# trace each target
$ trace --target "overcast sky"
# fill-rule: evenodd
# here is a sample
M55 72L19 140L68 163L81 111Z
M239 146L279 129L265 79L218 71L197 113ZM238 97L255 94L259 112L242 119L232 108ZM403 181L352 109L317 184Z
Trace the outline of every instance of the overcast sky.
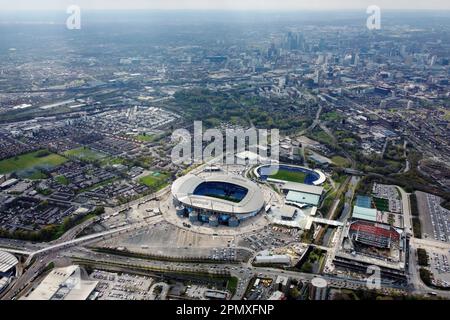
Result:
M68 5L75 4L86 10L95 9L105 10L110 9L179 9L202 10L337 10L364 9L371 5L376 5L383 9L400 9L407 10L430 9L450 10L450 0L342 0L0 0L0 10L65 10Z

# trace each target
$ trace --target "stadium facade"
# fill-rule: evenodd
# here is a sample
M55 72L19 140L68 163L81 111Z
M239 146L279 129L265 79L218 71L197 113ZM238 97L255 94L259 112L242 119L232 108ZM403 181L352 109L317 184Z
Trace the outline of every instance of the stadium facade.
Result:
M204 177L188 174L176 180L172 185L172 193L174 202L178 216L188 218L190 222L194 223L198 222L207 223L211 226L226 225L233 227L238 226L241 222L257 215L264 209L264 197L260 188L253 182L240 176L220 174L212 174Z
M388 225L382 224L373 223L368 221L357 220L350 224L349 233L350 238L354 241L370 246L389 249L391 246L400 247L400 234L393 227Z

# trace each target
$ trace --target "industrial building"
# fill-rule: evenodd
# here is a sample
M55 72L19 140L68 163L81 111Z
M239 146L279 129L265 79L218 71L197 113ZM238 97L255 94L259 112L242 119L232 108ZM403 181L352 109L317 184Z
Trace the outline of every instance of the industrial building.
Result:
M287 290L289 281L289 278L285 276L279 275L278 275L276 279L274 284L276 289L280 291L284 292Z
M87 300L93 293L99 281L95 281L88 279L83 270L77 265L72 265L68 267L53 269L45 278L24 300Z
M204 297L209 299L212 300L227 300L229 296L229 293L225 291L213 290L206 290L204 293Z
M263 255L259 256L256 256L254 262L252 263L257 264L279 264L290 265L291 263L291 258L287 255Z
M316 277L311 280L311 282L309 288L309 299L312 300L326 300L327 298L327 290L328 284L327 282L324 278Z
M303 215L303 214L300 209L297 208L292 206L284 205L286 206L284 206L280 208L271 208L272 212L278 213L282 220L287 221L293 221L299 214Z
M1 251L0 252L0 292L2 292L7 286L10 282L12 277L15 276L16 272L16 267L19 262L17 258L13 255L7 252Z
M363 207L358 206L354 206L352 215L353 219L357 219L369 221L373 222L377 222L377 211L376 209Z
M274 291L271 295L267 300L272 301L276 301L283 300L285 298L285 294L283 292L279 291Z

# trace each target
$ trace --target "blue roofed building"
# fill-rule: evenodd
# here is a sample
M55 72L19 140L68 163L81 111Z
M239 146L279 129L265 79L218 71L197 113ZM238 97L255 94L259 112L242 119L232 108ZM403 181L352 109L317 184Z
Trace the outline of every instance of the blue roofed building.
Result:
M372 208L372 198L368 196L364 196L358 195L356 199L356 206L364 208Z
M286 197L286 201L291 202L299 203L303 204L307 204L311 205L316 206L319 204L320 200L320 195L307 193L303 192L293 191L289 191Z

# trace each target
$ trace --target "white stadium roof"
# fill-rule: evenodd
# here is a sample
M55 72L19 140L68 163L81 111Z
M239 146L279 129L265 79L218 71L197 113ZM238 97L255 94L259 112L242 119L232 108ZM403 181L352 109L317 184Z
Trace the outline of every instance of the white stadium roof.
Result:
M0 252L0 272L3 273L8 271L12 268L16 266L19 262L17 258L13 255L7 252L1 251Z
M301 183L291 182L285 182L281 187L282 189L291 191L307 193L321 196L325 188L319 186L309 185Z
M176 180L172 185L172 193L174 197L187 206L218 212L240 214L245 214L261 210L264 205L264 197L262 192L256 184L249 180L237 175L215 174L209 176L201 177L190 174L188 174ZM238 203L222 199L206 196L193 194L194 190L203 182L221 182L233 184L246 188L248 191L244 198Z

